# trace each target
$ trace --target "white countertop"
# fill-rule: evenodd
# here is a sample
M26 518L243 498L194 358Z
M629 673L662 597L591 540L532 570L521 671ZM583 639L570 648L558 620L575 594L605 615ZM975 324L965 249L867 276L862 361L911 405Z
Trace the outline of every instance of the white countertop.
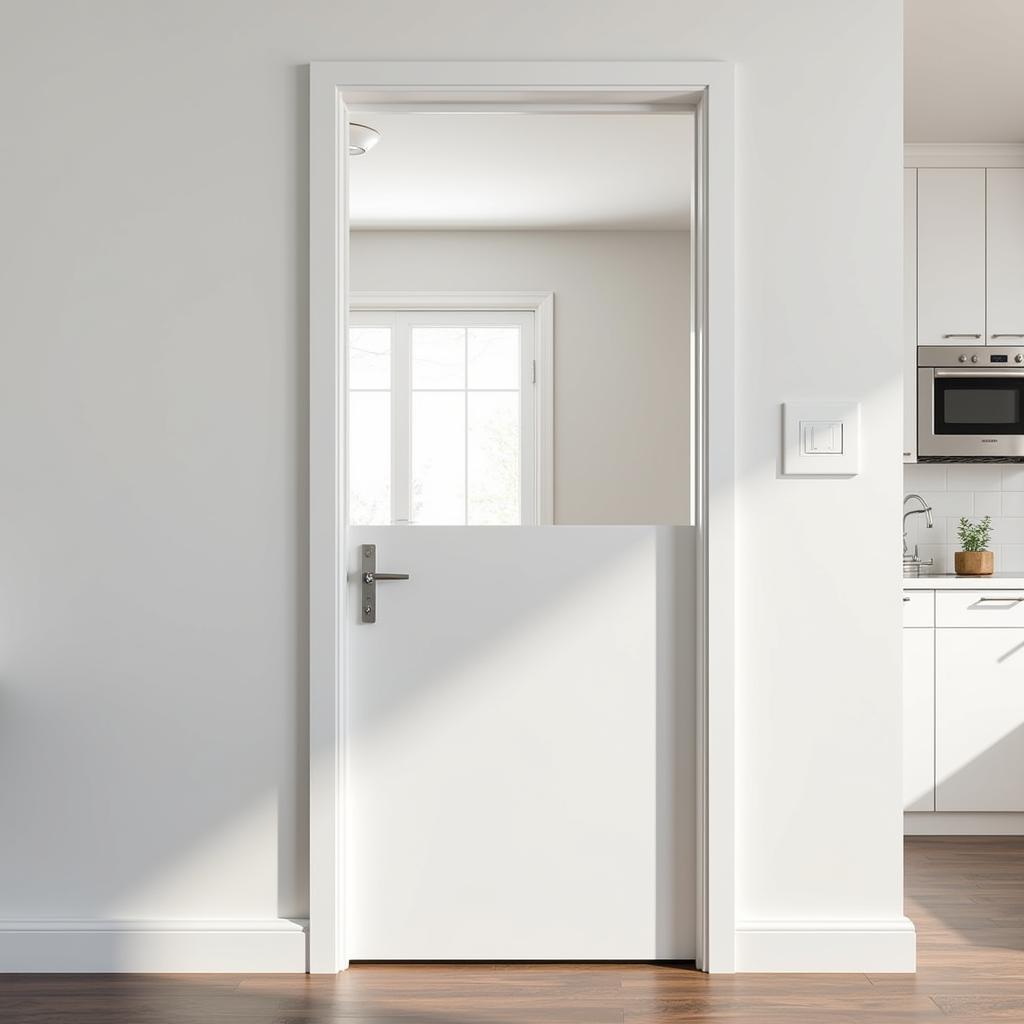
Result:
M959 577L953 574L922 575L918 578L903 578L903 585L905 590L923 590L944 589L955 590L1024 589L1024 575L1011 573L1001 573L997 572L990 576L970 577Z

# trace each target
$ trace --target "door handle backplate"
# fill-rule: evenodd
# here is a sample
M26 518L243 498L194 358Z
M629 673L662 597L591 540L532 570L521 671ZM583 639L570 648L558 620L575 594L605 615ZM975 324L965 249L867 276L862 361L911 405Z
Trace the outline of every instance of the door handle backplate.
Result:
M385 573L376 571L376 546L372 544L360 545L361 616L362 623L373 624L376 620L376 585L378 581L399 580L409 580L409 573Z

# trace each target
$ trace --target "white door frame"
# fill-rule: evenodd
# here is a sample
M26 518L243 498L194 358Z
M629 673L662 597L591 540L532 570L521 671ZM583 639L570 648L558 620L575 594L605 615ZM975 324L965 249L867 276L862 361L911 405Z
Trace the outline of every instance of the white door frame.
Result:
M354 292L350 291L348 308L357 310L416 311L511 311L528 312L534 314L534 351L537 389L534 401L535 475L536 513L533 521L538 525L554 524L554 361L553 342L554 320L554 294L550 292Z
M695 184L692 229L696 518L698 542L697 621L698 891L698 965L708 971L731 972L735 965L734 826L734 341L733 337L734 71L728 62L317 62L310 65L310 482L309 651L310 759L309 970L329 974L347 967L343 914L344 840L343 836L346 582L345 575L345 370L343 357L348 303L347 109L362 109L654 112L687 107L696 118Z

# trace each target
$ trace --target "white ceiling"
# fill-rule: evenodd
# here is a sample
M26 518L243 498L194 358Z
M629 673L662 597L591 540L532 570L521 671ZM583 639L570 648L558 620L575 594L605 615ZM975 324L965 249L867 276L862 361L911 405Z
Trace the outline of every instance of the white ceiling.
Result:
M683 114L566 114L450 113L354 113L350 119L375 126L383 137L372 151L351 160L350 215L352 227L364 229L684 229L688 228L693 154L693 117Z
M905 0L905 138L907 142L1024 143L1024 0Z

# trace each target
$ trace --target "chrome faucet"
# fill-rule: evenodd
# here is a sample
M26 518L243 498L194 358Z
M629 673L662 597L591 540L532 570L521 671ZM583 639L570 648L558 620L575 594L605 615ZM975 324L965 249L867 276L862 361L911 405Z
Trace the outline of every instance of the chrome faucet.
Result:
M913 508L905 512L903 516L903 551L905 558L908 554L907 541L907 521L910 516L917 514L923 514L926 518L926 528L933 528L932 508L927 503L919 494L913 493L906 495L903 503L905 508L909 501L915 500L920 504L921 508ZM917 552L915 547L915 560L917 556Z

